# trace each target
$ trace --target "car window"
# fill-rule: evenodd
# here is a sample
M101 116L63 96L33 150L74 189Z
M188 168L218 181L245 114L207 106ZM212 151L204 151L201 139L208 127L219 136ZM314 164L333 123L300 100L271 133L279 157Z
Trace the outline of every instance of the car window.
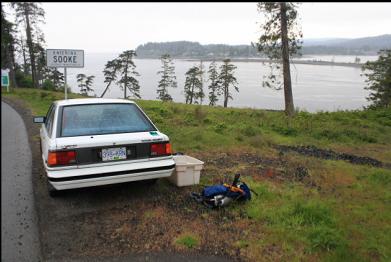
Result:
M136 132L155 131L156 129L148 119L144 115L136 105L132 104L90 104L86 105L63 106L61 137L71 136L96 135L104 134L127 133Z
M55 112L54 108L55 108L53 104L52 105L49 110L47 115L46 118L45 126L48 133L48 136L51 137L53 126L54 114Z

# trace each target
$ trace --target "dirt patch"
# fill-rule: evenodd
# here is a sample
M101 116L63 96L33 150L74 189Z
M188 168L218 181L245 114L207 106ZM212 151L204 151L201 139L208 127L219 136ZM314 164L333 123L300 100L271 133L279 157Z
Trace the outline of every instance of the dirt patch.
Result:
M277 157L270 157L262 155L256 152L243 152L242 150L238 150L227 153L205 152L199 152L191 154L205 162L204 166L203 175L205 177L209 177L208 182L212 184L225 183L231 183L234 173L240 173L243 181L246 181L246 177L250 177L256 181L268 180L277 183L283 183L289 181L293 181L300 182L306 185L313 187L317 186L311 177L308 169L299 162L297 162L290 160L282 154Z
M350 154L337 152L331 150L325 149L321 149L314 146L290 146L280 145L276 148L282 152L293 151L303 155L316 157L319 158L331 160L343 160L349 162L353 164L366 165L377 167L381 167L391 169L390 165L382 162L373 158L367 157L358 156Z

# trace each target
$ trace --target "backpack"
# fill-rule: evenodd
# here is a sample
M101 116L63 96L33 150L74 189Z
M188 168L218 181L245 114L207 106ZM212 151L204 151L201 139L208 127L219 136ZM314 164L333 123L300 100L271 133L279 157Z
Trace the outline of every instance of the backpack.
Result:
M227 205L233 201L242 201L251 200L251 191L247 184L243 182L239 182L240 174L236 174L234 181L232 185L226 184L215 185L211 186L207 186L203 189L201 194L191 193L191 197L198 202L203 204L211 208L218 207L222 207Z

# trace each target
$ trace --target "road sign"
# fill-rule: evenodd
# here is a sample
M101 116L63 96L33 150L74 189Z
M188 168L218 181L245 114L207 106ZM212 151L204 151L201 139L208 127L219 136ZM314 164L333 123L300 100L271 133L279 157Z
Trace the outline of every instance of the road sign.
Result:
M83 68L84 66L84 50L59 49L47 49L46 52L46 63L48 67L54 67Z
M1 73L1 86L3 86L7 87L7 91L9 92L9 69L8 69L3 70L2 68Z
M65 99L67 99L67 68L84 68L84 50L59 49L46 49L46 65L49 67L64 67L64 83Z

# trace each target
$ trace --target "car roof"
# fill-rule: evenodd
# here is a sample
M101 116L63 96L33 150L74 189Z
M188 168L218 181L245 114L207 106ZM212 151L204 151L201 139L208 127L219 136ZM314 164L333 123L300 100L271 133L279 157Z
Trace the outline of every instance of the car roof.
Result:
M56 104L60 106L69 105L75 105L94 104L113 103L127 103L134 104L134 102L126 99L119 99L99 98L77 98L75 99L59 100L55 101Z

